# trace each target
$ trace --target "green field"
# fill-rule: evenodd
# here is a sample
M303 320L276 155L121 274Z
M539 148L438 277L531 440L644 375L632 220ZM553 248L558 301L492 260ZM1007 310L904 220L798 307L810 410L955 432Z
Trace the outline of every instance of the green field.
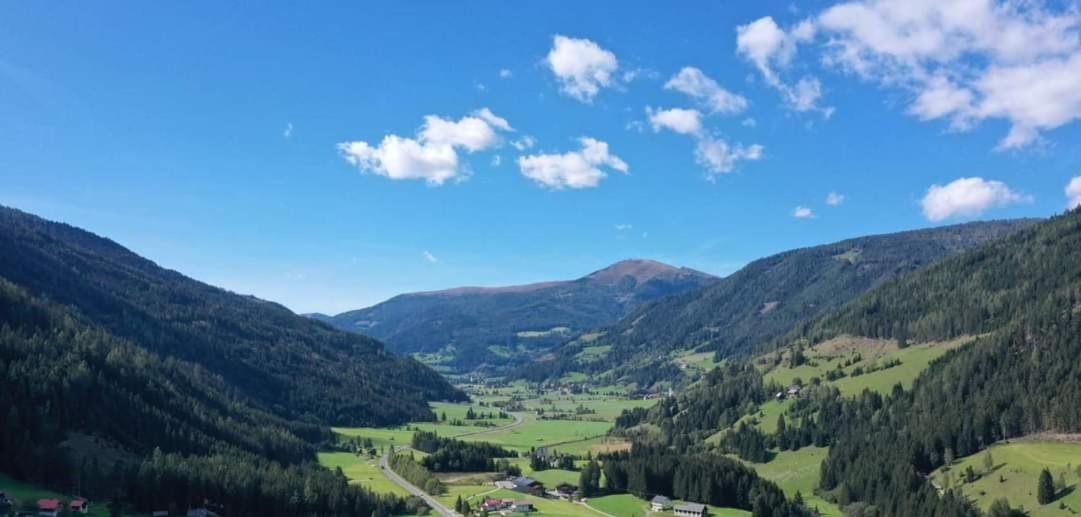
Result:
M2 474L0 474L0 492L4 492L8 496L13 498L21 504L25 501L31 501L35 502L40 499L56 498L66 502L70 501L72 497L68 496L30 484L19 481ZM89 511L87 515L95 517L105 517L109 515L109 511L103 503L91 502ZM14 510L18 510L17 506Z
M669 512L661 513L651 512L649 502L629 494L616 494L590 499L587 505L609 515L620 517L640 517L655 516L659 517L673 515ZM714 517L750 517L751 512L739 509L708 506L710 515Z
M990 472L985 472L985 457L983 452L958 460L946 471L940 469L931 476L939 487L959 490L985 510L995 499L1005 497L1015 507L1022 505L1033 517L1071 515L1081 511L1081 494L1078 490L1081 479L1081 443L1070 443L1058 441L1016 440L1009 443L994 444L990 449L993 466ZM1047 467L1057 481L1061 478L1065 486L1058 494L1058 498L1050 504L1039 506L1035 496L1039 472ZM970 465L980 477L972 483L963 483L963 473ZM1065 505L1066 509L1060 509L1060 504Z
M357 456L348 452L320 452L317 459L321 465L330 469L341 468L343 472L350 481L364 486L373 491L381 493L389 493L401 496L409 496L408 492L394 483L384 476L379 466L379 458L369 458L365 455Z
M838 516L842 515L838 508L831 503L815 495L814 490L817 484L820 471L820 465L827 453L828 449L821 447L804 447L797 451L780 451L769 463L759 464L748 464L757 471L759 475L776 483L785 493L787 497L792 498L797 491L801 493L806 503L812 507L817 507L823 516Z
M765 380L785 386L792 384L797 378L806 383L816 376L824 383L835 385L844 395L855 395L866 389L887 394L895 384L900 383L906 388L910 387L913 380L934 360L954 348L970 342L972 338L965 337L945 342L924 343L900 349L894 341L847 337L841 337L824 342L805 352L808 362L795 368L788 367L786 362L765 372ZM858 366L866 370L890 360L900 360L902 364L856 376L850 375ZM825 374L846 362L855 360L858 356L862 358L842 370L847 376L828 382Z

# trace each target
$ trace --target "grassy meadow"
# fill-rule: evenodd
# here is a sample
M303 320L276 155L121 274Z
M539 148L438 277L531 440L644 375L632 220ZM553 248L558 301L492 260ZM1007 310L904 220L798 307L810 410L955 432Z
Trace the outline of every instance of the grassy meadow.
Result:
M66 503L72 500L72 496L66 495L17 480L0 473L0 492L4 493L9 497L15 499L20 504L12 510L19 510L23 502L28 501L35 502L40 499L56 498ZM104 503L96 502L91 502L88 515L92 517L105 517L109 515L108 509Z
M1081 511L1081 494L1078 490L1081 479L1081 442L1070 442L1034 439L1025 439L992 445L989 449L992 467L988 471L985 451L956 461L948 469L940 469L931 475L936 484L943 489L959 490L985 511L995 499L1005 497L1014 508L1022 504L1032 517L1074 515ZM1043 468L1049 468L1057 485L1057 497L1051 504L1039 505L1036 498L1038 476ZM964 471L971 466L979 477L972 483L964 483Z
M919 374L934 360L952 349L972 341L972 337L964 337L944 342L914 344L900 349L895 341L843 336L823 342L804 352L808 362L795 368L787 367L787 358L778 365L765 371L765 380L785 386L792 384L797 378L806 384L814 377L818 377L823 383L835 385L844 395L855 395L866 389L887 394L895 384L900 383L907 389ZM898 365L855 376L851 375L857 367L867 370L893 360L901 361ZM846 376L832 381L827 380L827 372L834 370L840 365ZM852 362L848 367L842 366L847 362Z

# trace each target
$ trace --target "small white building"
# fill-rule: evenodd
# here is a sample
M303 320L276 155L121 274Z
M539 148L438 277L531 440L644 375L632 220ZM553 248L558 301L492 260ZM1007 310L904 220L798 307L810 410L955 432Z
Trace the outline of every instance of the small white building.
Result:
M654 512L663 512L668 510L672 508L672 501L668 497L661 495L657 495L652 498L650 502L651 506L651 510Z
M708 513L705 505L697 503L685 503L674 506L674 515L677 517L704 517Z

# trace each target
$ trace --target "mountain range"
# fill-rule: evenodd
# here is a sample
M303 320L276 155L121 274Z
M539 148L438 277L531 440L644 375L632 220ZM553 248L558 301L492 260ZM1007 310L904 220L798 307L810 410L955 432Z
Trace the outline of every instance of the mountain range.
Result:
M518 373L531 379L556 378L570 371L581 371L609 376L611 380L633 380L646 385L664 379L681 378L673 356L686 351L713 352L717 359L751 353L801 324L852 300L885 281L915 271L939 259L1003 237L1036 223L1033 219L971 223L850 239L830 244L788 251L751 262L734 274L702 287L644 304L614 324L598 329L557 349L548 359Z
M697 289L715 283L716 277L692 269L675 267L651 260L636 259L622 261L575 280L546 282L504 287L463 287L446 290L403 294L368 308L345 312L335 316L309 315L345 330L371 335L386 342L389 350L404 354L422 354L432 363L460 372L490 369L524 363L585 330L615 322L644 303L670 295Z

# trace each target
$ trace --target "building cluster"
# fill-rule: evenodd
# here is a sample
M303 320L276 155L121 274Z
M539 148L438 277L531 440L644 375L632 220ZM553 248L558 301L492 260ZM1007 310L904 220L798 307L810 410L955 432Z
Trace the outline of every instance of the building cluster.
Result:
M658 513L670 511L677 517L703 517L708 515L708 509L705 505L698 503L690 503L674 504L670 498L662 495L656 495L650 500L651 511Z

